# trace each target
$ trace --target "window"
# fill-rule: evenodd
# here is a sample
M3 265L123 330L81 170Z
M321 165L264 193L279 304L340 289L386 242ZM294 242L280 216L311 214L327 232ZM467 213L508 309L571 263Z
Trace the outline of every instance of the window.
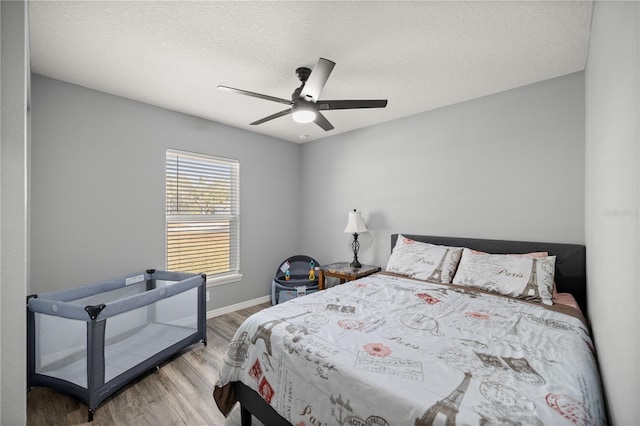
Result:
M167 235L167 270L200 273L206 273L208 282L227 282L239 279L239 162L235 160L171 150L166 151L166 213Z

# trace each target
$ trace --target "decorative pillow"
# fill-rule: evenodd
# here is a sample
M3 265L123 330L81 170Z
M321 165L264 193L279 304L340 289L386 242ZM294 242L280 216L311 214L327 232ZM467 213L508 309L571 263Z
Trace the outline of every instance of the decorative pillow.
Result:
M519 255L485 254L465 248L457 271L453 280L453 284L475 287L489 291L530 301L541 302L548 305L552 305L552 292L555 268L555 256L537 257L530 257Z
M416 241L398 234L398 239L387 264L386 271L401 274L409 277L437 283L450 283L454 275L462 253L462 248L441 246Z
M545 258L548 256L548 252L529 252L531 253L513 254L509 254L509 255L525 257L540 258ZM552 300L556 298L557 292L556 284L554 279L552 286ZM471 249L472 252L478 254L490 254L490 253L473 250Z
M530 253L507 253L512 256L534 257L538 258L545 257L549 256L549 252L545 251L533 251ZM551 300L555 299L558 292L556 288L556 281L554 278L553 283L553 291L551 292L552 296ZM490 254L492 253L487 253L483 251L471 250L473 252L477 254ZM555 269L555 264L554 267Z

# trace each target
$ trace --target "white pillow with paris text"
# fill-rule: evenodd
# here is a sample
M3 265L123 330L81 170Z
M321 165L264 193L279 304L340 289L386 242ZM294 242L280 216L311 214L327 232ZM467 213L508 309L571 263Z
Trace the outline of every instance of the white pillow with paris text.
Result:
M386 271L401 274L409 277L436 283L450 283L453 277L462 253L462 248L458 247L451 247L435 245L416 241L399 234L397 240L387 265Z
M487 254L476 252L465 248L452 283L481 289L534 302L541 302L548 305L552 305L552 293L555 268L555 256L535 257L527 257L515 255Z

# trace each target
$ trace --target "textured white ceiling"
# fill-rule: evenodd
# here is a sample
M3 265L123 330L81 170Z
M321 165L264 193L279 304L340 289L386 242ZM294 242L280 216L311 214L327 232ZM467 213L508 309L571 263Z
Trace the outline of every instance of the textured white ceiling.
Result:
M592 9L592 1L423 1L388 2L384 1L206 1L30 1L30 43L33 72L72 83L290 141L303 142L341 133L585 69ZM319 56L337 62L320 99L389 99L386 109L338 110L324 113L336 128L327 133L314 124L296 124L289 115L254 127L248 123L284 109L280 104L215 89L220 84L287 99L299 84L294 71L299 66L313 67Z

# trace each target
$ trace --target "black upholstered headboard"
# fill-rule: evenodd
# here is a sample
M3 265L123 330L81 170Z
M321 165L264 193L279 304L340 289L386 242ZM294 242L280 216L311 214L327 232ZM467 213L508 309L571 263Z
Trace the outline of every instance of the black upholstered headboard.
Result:
M584 315L587 316L586 262L586 249L585 245L570 244L514 241L432 236L401 234L416 241L440 245L463 247L485 252L498 254L539 252L543 251L548 252L550 256L556 256L555 280L557 291L570 293L574 296ZM398 234L391 234L391 249L395 246Z

